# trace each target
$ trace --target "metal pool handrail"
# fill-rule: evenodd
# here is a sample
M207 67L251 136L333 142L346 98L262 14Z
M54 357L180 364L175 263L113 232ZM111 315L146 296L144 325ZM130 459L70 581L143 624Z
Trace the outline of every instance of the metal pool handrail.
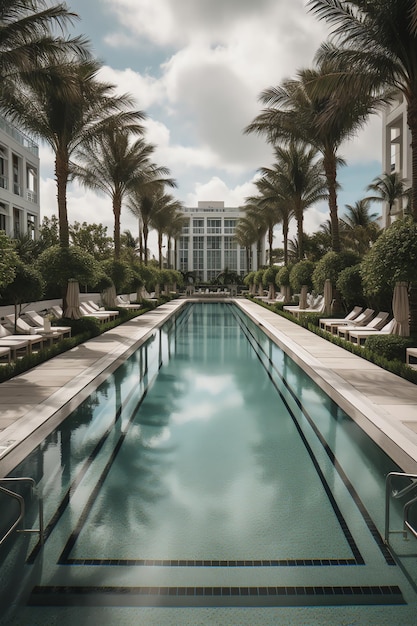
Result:
M406 502L403 509L403 530L390 530L389 526L390 522L390 503L391 497L398 499L410 493L417 488L417 474L404 473L400 472L390 472L386 478L385 507L385 543L389 545L389 534L394 533L402 533L404 538L407 538L407 531L410 531L413 536L417 539L417 529L409 522L409 512L413 505L417 503L417 496L415 496ZM410 479L411 483L399 491L393 491L391 486L392 484L392 479L396 477Z
M7 531L0 541L0 546L2 545L18 526L24 518L25 512L25 501L23 496L0 485L0 492L13 498L18 501L20 509L19 515L12 525ZM38 500L39 529L24 529L16 530L16 532L25 533L39 533L39 539L41 546L43 543L44 532L43 515L43 505L42 501L39 497ZM0 483L10 483L27 482L30 484L32 492L36 490L36 484L34 479L30 477L19 477L17 478L0 478Z

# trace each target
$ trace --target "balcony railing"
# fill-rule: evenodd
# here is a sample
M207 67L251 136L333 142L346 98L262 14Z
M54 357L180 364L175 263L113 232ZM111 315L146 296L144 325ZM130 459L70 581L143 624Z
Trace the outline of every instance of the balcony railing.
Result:
M31 152L37 157L39 156L39 148L37 144L29 137L20 131L6 120L4 117L0 116L0 129L2 130L11 137L18 143L23 146Z

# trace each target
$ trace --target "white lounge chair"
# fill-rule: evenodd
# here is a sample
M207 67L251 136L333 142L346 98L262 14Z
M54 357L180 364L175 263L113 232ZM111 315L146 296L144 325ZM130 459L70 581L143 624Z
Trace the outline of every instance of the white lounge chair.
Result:
M121 297L123 296L117 295L119 296L116 296L115 304L118 308L122 308L128 310L138 310L141 308L141 304L133 304L124 300L125 299Z
M361 346L365 344L366 339L371 336L375 336L392 334L395 324L395 319L393 318L379 330L377 329L357 329L349 331L349 340L353 343L355 343Z
M356 306L343 318L321 318L319 321L319 326L324 329L331 331L333 326L339 325L345 322L349 322L357 318L362 311L364 307Z
M11 361L11 354L10 347L2 346L0 346L0 359L1 361L5 361L6 363L10 363Z
M34 348L42 349L48 341L43 336L36 334L31 334L27 335L21 334L15 334L0 323L0 346L5 347L10 347L12 354L12 358L16 360L17 352L28 354L30 354Z
M40 314L35 311L25 311L25 317L27 317L32 326L40 328L44 328L44 324L45 320ZM63 336L67 335L69 338L71 335L71 327L67 326L54 326L50 329L62 332Z
M92 314L94 313L88 312L83 311L80 306L79 310L81 318L82 317L94 317L99 321L103 323L109 319L107 315L102 316L94 315ZM51 313L58 319L62 319L63 317L63 312L62 308L58 305L54 305L50 307L50 309Z
M366 324L363 326L363 330L367 330L372 329L379 331L384 325L389 316L388 312L380 312ZM345 339L349 339L349 332L357 330L357 326L353 325L352 326L346 325L348 326L342 326L338 328L338 336Z
M101 310L96 310L90 305L86 302L80 302L80 308L81 312L87 315L104 319L110 320L115 319L119 315L119 311Z
M291 313L297 317L302 314L307 313L320 313L324 311L324 296L318 296L312 303L308 308L302 309L298 306L293 306L289 305L283 307L283 310Z
M15 317L14 313L6 316L5 319L7 319L11 327L16 329L16 330L19 335L34 336L40 336L50 343L54 343L52 341L61 339L65 334L61 331L55 330L54 326L49 330L45 330L43 326L41 327L34 327L30 325L20 317Z
M338 334L338 329L347 326L358 327L365 326L373 317L375 313L374 309L367 308L358 315L355 319L351 320L345 320L341 319L337 324L331 327L331 332L334 334Z

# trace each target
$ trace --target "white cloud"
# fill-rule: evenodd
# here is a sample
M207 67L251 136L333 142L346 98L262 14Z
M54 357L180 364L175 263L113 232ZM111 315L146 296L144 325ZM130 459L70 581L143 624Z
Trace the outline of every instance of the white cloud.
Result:
M172 194L194 207L199 200L223 200L227 206L242 206L246 197L257 191L252 183L255 170L272 162L271 150L262 137L243 134L243 130L262 109L257 98L263 89L280 83L284 77L293 75L298 68L311 66L317 46L326 38L326 26L307 12L304 0L189 0L89 0L89 10L98 12L93 31L99 32L103 12L113 18L92 44L105 47L98 54L108 62L101 70L101 78L117 86L118 93L130 92L134 97L138 108L149 114L145 122L146 138L156 146L154 161L168 167L179 186ZM100 222L108 226L109 234L113 232L113 218L110 200L71 183L68 192L69 221ZM340 153L348 163L361 163L365 169L369 162L379 160L381 153L381 121L375 117L358 136L341 147ZM56 191L53 176L53 159L50 149L41 147L41 204L43 214L56 213ZM306 211L305 232L313 232L329 214L320 206ZM122 210L122 229L129 228L135 234L137 226L134 218ZM74 0L81 18L83 2Z

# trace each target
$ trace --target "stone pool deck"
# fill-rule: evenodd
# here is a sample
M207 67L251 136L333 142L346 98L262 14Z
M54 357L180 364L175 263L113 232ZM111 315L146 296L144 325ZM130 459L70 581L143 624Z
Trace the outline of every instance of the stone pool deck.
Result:
M239 298L234 301L319 384L406 472L417 473L417 386L401 379L323 339L252 301ZM105 377L108 370L114 370L134 348L139 345L176 310L183 306L188 300L177 299L125 323L0 385L0 476L4 476L19 461L24 458L35 442L41 441L54 424L70 413ZM30 438L30 445L19 445Z

